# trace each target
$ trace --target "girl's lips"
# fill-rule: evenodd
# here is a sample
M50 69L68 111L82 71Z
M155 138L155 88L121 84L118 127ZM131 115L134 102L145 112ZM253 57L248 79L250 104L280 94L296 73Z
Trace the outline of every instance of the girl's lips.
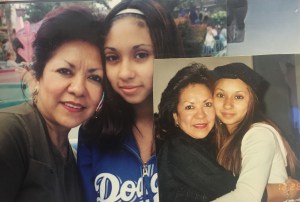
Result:
M222 116L230 118L230 117L234 116L234 113L230 112L221 112Z
M135 94L138 90L139 86L124 86L120 87L121 90L124 94L131 95Z

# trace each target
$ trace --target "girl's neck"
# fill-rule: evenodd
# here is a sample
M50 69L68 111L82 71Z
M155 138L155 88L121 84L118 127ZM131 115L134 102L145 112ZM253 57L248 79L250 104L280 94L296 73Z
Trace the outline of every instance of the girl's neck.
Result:
M154 144L155 140L154 142L153 117L153 107L152 102L148 102L147 104L135 106L134 109L135 109L136 117L135 126L133 126L133 133L139 149L141 158L142 158L143 162L147 162L150 158L154 152L155 149Z
M146 119L151 117L152 120L153 116L153 105L152 96L151 96L143 102L138 104L133 105L134 112L135 114L136 120L141 119Z
M236 132L237 126L235 125L226 125L228 131L230 135L234 133L235 130Z

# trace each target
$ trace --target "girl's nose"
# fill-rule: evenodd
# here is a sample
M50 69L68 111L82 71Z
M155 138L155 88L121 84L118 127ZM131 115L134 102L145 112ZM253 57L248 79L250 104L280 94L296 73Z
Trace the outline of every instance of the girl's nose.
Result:
M224 99L224 104L223 102L224 108L231 108L233 106L233 102L232 99L227 97L227 98Z
M132 65L133 65L129 60L125 59L121 62L119 70L119 76L120 78L125 80L134 78L135 74L134 70Z

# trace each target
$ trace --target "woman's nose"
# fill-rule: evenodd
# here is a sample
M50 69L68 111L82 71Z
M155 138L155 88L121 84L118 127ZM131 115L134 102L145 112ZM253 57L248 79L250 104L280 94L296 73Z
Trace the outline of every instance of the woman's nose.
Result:
M70 82L70 85L68 91L78 97L79 97L83 96L85 92L86 86L85 78L81 75L76 75L78 76L73 77Z
M202 107L198 109L197 108L196 117L199 118L204 118L206 115Z

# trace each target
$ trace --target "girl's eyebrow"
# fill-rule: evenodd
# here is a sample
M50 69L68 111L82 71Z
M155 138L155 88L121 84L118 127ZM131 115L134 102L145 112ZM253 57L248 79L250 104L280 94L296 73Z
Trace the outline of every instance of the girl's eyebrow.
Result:
M214 90L216 90L225 91L221 88L219 87Z
M235 93L247 93L245 91L241 90L236 90ZM214 90L219 90L223 92L225 92L227 91L221 88L217 88Z
M183 101L183 103L195 104L194 103L193 101Z
M108 49L109 50L113 51L117 51L117 49L112 47L105 47L104 50Z
M137 44L139 45L135 45L131 48L133 49L137 49L141 47L146 46L152 48L153 48L153 45L149 44ZM113 51L117 51L117 49L113 47L105 47L104 50L108 49L109 50Z
M134 46L133 45L133 49L137 49L143 46L147 46L152 48L154 46L150 44L139 44Z

